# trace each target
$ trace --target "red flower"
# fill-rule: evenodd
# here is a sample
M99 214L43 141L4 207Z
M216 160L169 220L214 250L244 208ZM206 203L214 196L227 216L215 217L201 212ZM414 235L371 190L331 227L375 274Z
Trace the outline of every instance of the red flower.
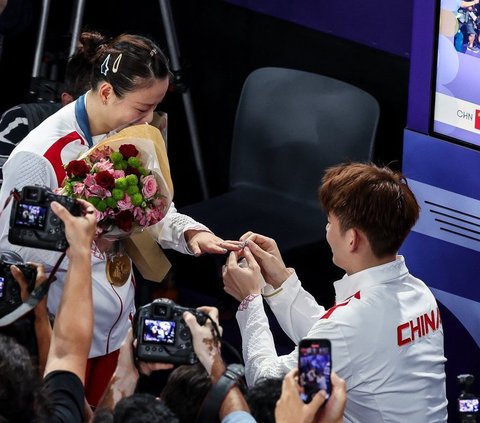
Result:
M115 219L115 224L122 230L126 232L129 232L132 228L133 223L134 219L134 216L132 212L128 210L123 210L116 214Z
M125 174L126 176L130 174L134 174L138 177L140 178L141 175L138 169L131 166L128 166L125 170Z
M109 171L102 171L95 174L95 180L97 184L106 189L110 189L114 187L115 180L113 176L111 175Z
M85 177L89 173L90 169L89 165L83 160L74 160L70 162L69 162L67 166L66 167L66 171L67 175L75 177Z
M138 154L139 153L135 146L131 144L123 144L121 147L120 145L119 152L122 154L124 159L127 160L131 157L136 157Z

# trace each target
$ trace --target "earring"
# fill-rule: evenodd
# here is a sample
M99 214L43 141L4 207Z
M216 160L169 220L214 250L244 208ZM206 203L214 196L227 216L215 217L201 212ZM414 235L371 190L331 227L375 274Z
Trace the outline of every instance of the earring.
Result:
M107 99L106 99L104 100L103 101L103 105L107 105Z

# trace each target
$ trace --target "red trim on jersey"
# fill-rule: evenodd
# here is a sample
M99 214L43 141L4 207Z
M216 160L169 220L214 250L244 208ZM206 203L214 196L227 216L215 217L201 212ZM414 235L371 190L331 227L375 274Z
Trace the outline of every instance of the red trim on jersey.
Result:
M348 298L343 302L336 304L327 311L320 319L328 319L333 312L339 307L340 307L344 306L348 304L352 298L360 299L360 291L359 291L356 293Z
M57 179L57 183L59 187L61 186L66 174L61 157L61 153L64 147L73 141L80 140L82 145L86 143L80 136L77 132L71 132L58 140L45 152L44 156L52 165L54 169Z

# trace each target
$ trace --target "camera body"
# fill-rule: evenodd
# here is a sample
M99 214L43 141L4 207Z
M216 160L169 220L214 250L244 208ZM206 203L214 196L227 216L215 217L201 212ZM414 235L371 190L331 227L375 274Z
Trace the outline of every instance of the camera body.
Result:
M193 348L192 337L191 333L183 318L183 313L187 311L193 314L200 325L205 324L207 316L198 310L179 306L171 300L166 298L155 299L152 303L142 306L137 310L134 321L134 333L137 340L136 351L136 356L139 360L151 362L158 362L180 364L196 364L198 360Z
M34 185L36 186L24 186L21 192L19 201L15 200L12 206L10 218L10 225L8 239L10 243L18 245L41 249L57 251L64 251L69 247L65 237L64 227L63 223L53 212L50 207L51 201L56 201L63 205L72 214L76 216L81 215L81 206L73 198L55 194L47 187Z
M476 422L479 411L479 399L477 396L470 392L472 385L475 379L472 374L461 374L457 376L457 384L460 386L461 392L457 400L457 407L459 418L461 423L472 422Z
M11 265L16 265L22 272L28 284L28 291L30 292L34 289L37 271L35 266L20 262L0 259L0 318L6 315L17 308L22 302L19 285L12 275L10 268Z

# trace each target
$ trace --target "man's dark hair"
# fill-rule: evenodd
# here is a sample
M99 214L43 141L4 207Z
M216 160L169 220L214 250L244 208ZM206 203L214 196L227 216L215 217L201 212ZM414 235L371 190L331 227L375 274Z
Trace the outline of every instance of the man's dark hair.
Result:
M113 423L179 423L178 419L165 403L154 396L146 393L141 393L139 394L134 394L122 399L116 405L113 414Z
M19 423L34 421L35 411L35 406L38 402L38 398L40 394L40 386L41 380L26 348L10 337L0 334L0 422L5 421Z
M275 410L276 404L281 395L283 380L283 378L262 378L255 383L247 392L246 399L251 411L252 415L258 423L275 423Z
M322 205L327 214L332 214L339 220L340 229L344 232L352 228L360 229L367 237L373 252L378 259L396 253L418 219L420 209L415 197L403 175L386 167L380 167L370 163L360 163L352 162L341 164L328 168L325 172L319 192Z
M161 397L172 411L176 414L181 423L187 423L195 421L199 409L212 384L209 375L203 366L200 363L192 365L183 365L176 368L170 375L166 384L161 393Z

